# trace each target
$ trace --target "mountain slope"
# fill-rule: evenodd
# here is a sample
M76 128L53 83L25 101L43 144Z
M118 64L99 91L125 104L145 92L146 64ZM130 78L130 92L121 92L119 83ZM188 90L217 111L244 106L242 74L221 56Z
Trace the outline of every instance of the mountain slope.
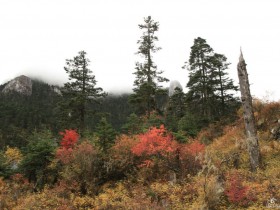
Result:
M54 122L54 109L59 98L59 94L55 92L53 87L45 83L28 78L24 76L20 76L2 86L2 90L0 94L0 134L1 132L0 141L0 147L8 144L12 146L14 145L21 146L25 145L26 136L35 129L42 129L44 128L53 129L55 125Z

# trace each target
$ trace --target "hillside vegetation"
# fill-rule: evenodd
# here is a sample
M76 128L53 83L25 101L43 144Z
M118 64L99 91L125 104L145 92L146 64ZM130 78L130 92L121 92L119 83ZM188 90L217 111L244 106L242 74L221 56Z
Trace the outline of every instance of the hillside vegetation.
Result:
M68 80L63 87L55 87L29 78L23 75L7 83L0 86L0 209L11 210L32 209L36 210L117 209L179 209L201 209L205 210L220 209L255 209L280 208L280 103L254 100L252 104L245 60L241 54L238 67L240 77L246 78L246 82L240 82L241 102L238 97L238 88L228 74L229 63L226 56L217 52L201 37L195 37L188 60L183 68L188 70L187 93L183 92L182 85L172 81L169 90L162 87L162 83L169 81L155 63L154 54L162 48L157 47L159 24L148 15L143 23L138 25L143 34L137 42L139 59L135 64L135 76L133 94L110 95L97 85L97 80L89 67L90 62L85 51L81 51L71 59L67 59L64 69L68 75ZM242 101L244 109L239 108ZM243 83L247 88L241 88ZM245 133L244 122L247 128Z
M90 135L82 137L74 130L66 130L60 133L60 138L56 139L49 132L39 133L34 133L24 151L14 147L7 147L1 154L1 172L3 176L0 180L0 209L7 209L265 209L270 205L276 207L277 203L271 203L271 199L277 202L280 198L280 144L277 134L279 129L280 109L280 103L255 100L254 105L255 115L258 127L258 134L262 159L262 164L256 173L251 173L246 149L243 120L240 113L237 120L227 126L223 126L219 123L213 124L204 129L194 138L189 138L183 143L177 141L175 136L162 125L157 127L151 127L137 134L117 134L116 141L106 148L98 142L98 137ZM141 123L144 127L145 118Z

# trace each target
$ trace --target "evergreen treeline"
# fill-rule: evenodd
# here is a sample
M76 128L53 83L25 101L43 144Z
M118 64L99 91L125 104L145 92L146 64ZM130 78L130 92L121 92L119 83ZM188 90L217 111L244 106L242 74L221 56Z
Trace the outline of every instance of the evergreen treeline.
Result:
M33 92L31 96L24 96L17 93L1 94L0 107L0 144L2 148L7 145L21 147L26 145L28 136L35 131L49 130L55 135L62 130L71 128L78 129L81 134L98 132L98 125L103 119L118 133L126 133L131 125L131 119L136 116L141 122L145 121L147 125L140 129L134 129L138 132L142 131L156 119L156 124L162 123L179 138L194 137L203 127L220 120L229 121L234 118L239 102L234 96L237 87L233 84L233 80L228 77L227 71L230 64L225 55L216 53L204 39L199 37L194 40L189 59L185 66L189 73L189 80L186 86L189 90L185 94L181 88L175 89L173 95L168 96L168 90L161 87L160 83L169 81L161 75L165 72L158 70L152 55L161 49L154 44L159 41L156 33L159 29L159 23L154 21L150 16L144 19L144 24L139 24L139 28L144 32L138 41L139 47L137 53L141 56L140 62L136 62L134 88L132 94L108 95L100 87L96 87L96 80L90 68L90 61L87 57L86 52L82 51L72 59L67 59L64 69L69 76L69 81L61 88L61 94L54 91L53 87L40 81L33 81ZM4 89L5 83L0 89ZM146 116L147 120L143 120Z

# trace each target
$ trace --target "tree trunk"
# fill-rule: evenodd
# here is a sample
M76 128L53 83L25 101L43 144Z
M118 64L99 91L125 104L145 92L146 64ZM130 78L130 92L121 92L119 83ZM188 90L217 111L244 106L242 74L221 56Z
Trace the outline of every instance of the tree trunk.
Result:
M83 56L83 66L82 73L83 71L82 76L82 93L81 110L80 108L81 113L79 114L81 114L80 119L81 120L80 125L80 131L83 136L83 134L85 126L85 112L86 112L85 108L85 104L87 99L86 90L86 79L87 75L86 64L86 59L84 55Z
M222 76L221 67L218 68L219 78L220 88L222 103L222 111L221 115L223 116L225 113L225 102L224 93L224 89L222 80Z
M150 48L151 50L150 30L150 25L149 23L147 30L148 28L148 37L147 35L148 41L148 48L147 61L148 67L147 65L148 69L147 80L149 90L148 91L148 99L147 103L148 115L148 119L150 118L151 108L152 104L151 104L152 99L152 95L150 91L150 87L152 82L151 73L151 68L152 64L151 57L151 53Z
M243 112L247 139L247 147L250 159L251 170L255 172L260 163L260 154L258 141L253 111L252 102L252 96L251 98L249 83L245 60L244 60L242 52L241 53L239 58L239 62L237 68L238 72L239 82L241 94L241 100L243 108L244 114Z

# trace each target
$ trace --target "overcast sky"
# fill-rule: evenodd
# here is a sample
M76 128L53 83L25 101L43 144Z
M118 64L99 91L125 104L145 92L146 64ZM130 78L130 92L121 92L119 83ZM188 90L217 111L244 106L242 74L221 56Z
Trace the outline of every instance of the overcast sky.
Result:
M232 79L238 84L236 68L241 46L247 66L252 94L257 97L262 98L266 95L270 95L270 99L280 100L280 69L279 65L280 57L280 2L276 0L0 0L0 84L22 74L43 79L50 83L62 83L67 81L67 76L63 68L65 64L65 59L70 59L77 55L78 51L85 50L91 62L91 67L98 81L97 85L108 91L129 91L133 88L135 62L140 58L135 53L138 47L136 43L142 33L137 25L143 23L143 18L149 15L160 24L158 35L159 41L157 45L163 49L155 54L155 60L159 70L164 70L164 75L171 80L177 80L185 87L188 80L188 71L181 68L188 59L194 39L199 36L205 39L215 52L225 55L231 63L229 71Z

